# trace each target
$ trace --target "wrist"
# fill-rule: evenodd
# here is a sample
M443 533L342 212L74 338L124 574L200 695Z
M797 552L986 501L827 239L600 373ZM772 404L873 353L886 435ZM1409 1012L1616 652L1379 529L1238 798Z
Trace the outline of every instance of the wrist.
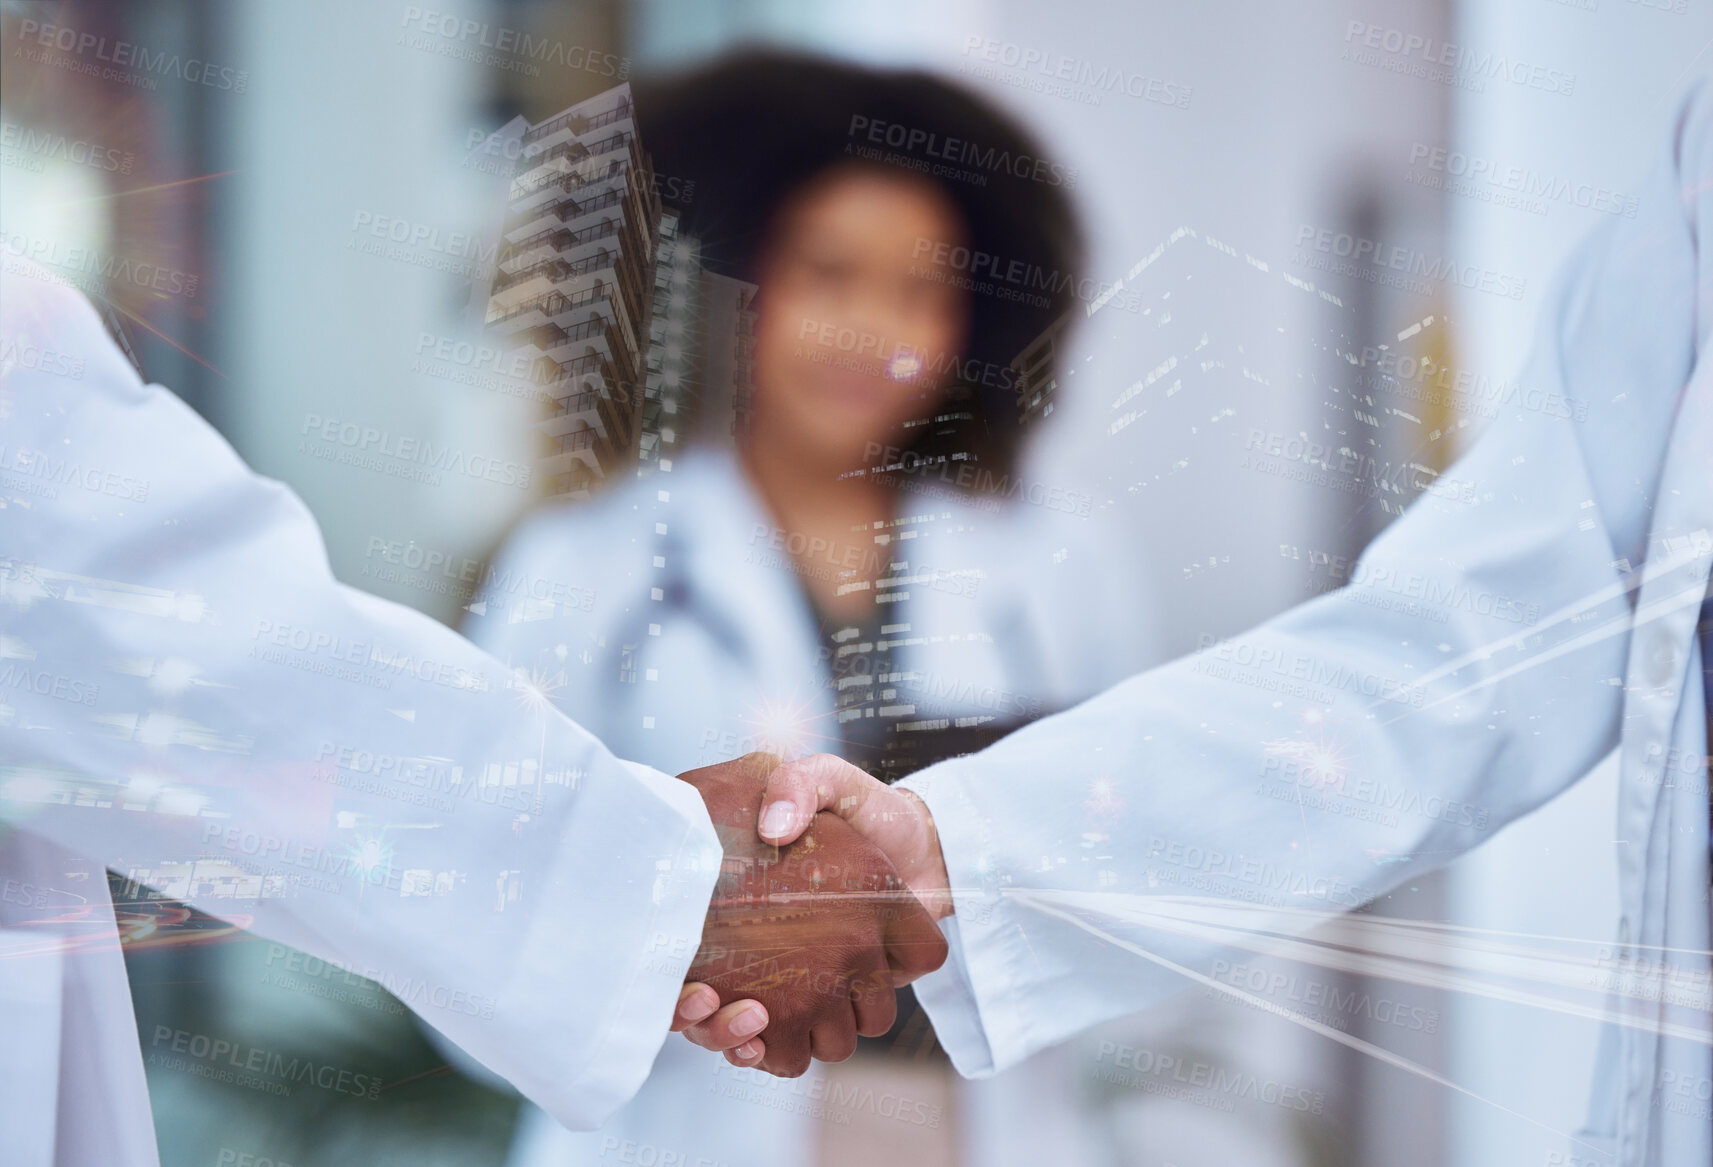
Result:
M913 825L917 836L909 853L916 857L899 873L936 922L954 914L955 906L949 885L949 876L932 814L925 801L913 791L901 787L897 790L905 797L914 813Z

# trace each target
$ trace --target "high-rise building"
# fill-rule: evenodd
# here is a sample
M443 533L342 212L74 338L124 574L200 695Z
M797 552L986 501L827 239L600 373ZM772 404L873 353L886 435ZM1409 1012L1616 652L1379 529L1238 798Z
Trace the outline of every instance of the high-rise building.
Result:
M1057 376L1052 372L1060 363L1061 340L1076 312L1065 312L1025 347L1009 365L1016 375L1019 423L1026 425L1050 415L1054 409L1054 398L1057 388Z
M638 475L671 470L674 456L694 439L729 445L745 428L750 405L755 285L705 269L698 240L684 231L682 210L666 204L663 208L657 258L638 464Z
M701 402L698 427L709 439L729 443L740 440L748 429L753 393L753 356L755 325L754 299L758 290L754 284L703 269L700 275L698 306L702 328L702 359L699 366L701 379L697 386Z
M631 90L628 82L581 102L540 123L507 127L521 132L485 324L512 350L532 359L533 376L542 389L547 413L537 424L551 443L536 471L550 494L585 496L610 477L632 472L643 452L648 353L662 212L652 168L637 134Z
M700 335L697 316L700 268L697 241L680 231L680 211L666 206L662 211L652 290L653 307L645 365L646 373L638 456L638 473L645 475L658 468L670 472L674 453L686 437L693 408Z

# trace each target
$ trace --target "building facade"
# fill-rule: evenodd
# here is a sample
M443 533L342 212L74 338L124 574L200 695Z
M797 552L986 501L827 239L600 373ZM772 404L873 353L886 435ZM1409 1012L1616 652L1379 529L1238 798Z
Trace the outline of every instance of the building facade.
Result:
M522 130L485 322L489 332L527 360L544 399L545 416L536 423L549 442L536 473L550 495L586 496L610 478L633 471L643 446L648 353L661 225L661 205L650 162L637 133L630 85L622 84Z

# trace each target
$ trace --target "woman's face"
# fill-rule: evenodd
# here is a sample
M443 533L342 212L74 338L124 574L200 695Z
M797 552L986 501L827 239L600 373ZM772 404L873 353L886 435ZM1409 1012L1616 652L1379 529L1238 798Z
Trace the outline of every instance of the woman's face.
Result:
M875 459L864 455L870 443L900 446L905 422L930 415L940 400L945 371L961 354L970 320L966 294L951 282L957 273L936 258L966 243L964 222L950 199L926 179L856 166L836 169L813 181L782 208L762 259L757 307L753 435L761 446L757 455L801 457L847 469Z

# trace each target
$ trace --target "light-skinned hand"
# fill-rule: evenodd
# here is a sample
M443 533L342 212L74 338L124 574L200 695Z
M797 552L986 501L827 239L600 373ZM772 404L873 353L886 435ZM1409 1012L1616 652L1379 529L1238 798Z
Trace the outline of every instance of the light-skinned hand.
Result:
M766 842L784 846L797 839L818 813L837 814L887 855L903 880L937 921L953 913L954 908L946 866L933 818L926 804L910 790L881 783L860 769L833 755L818 754L783 763L771 771L766 783L757 834Z

